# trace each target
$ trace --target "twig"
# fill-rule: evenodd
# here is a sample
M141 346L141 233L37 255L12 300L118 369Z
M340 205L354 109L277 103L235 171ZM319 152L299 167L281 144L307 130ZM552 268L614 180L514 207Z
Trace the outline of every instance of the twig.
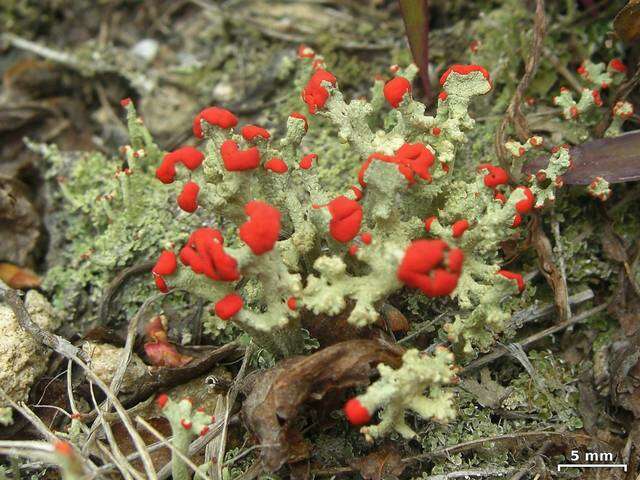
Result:
M21 328L33 336L35 340L47 346L56 352L67 358L74 357L81 359L85 362L89 361L88 355L83 351L72 344L67 340L42 328L32 320L24 304L15 290L0 286L0 301L4 300L11 308Z
M423 480L449 480L462 478L463 479L477 478L492 477L490 478L498 477L502 477L513 472L514 468L492 468L494 469L471 470L465 470L436 475L433 475L425 477L419 477Z
M536 0L536 6L533 29L533 39L530 54L525 65L525 71L519 83L508 107L502 122L496 132L495 143L496 152L501 165L509 171L511 170L507 164L507 152L504 145L507 137L507 128L512 122L521 140L526 139L529 135L527 123L525 118L520 109L521 104L525 93L531 82L537 70L541 55L546 31L545 0Z
M149 272L154 265L154 261L144 261L136 264L122 270L108 285L105 290L100 303L98 317L104 324L108 320L110 304L112 300L126 282L132 277L142 273Z
M609 306L608 301L593 308L574 316L570 319L564 322L555 325L532 335L517 343L520 347L525 348L547 336L563 330L571 326L582 322L594 315L604 310ZM499 346L497 350L485 355L470 363L462 370L461 374L465 374L469 372L492 362L510 352L506 347Z
M231 387L227 393L226 402L226 410L221 437L217 463L218 467L218 478L223 478L222 466L224 461L224 457L226 445L226 438L230 413L240 390L242 385L242 381L244 377L251 357L254 351L255 347L253 343L249 343L245 351L243 362L237 375Z
M536 452L526 464L512 476L510 480L518 480L522 479L524 475L528 473L535 465L538 458L544 455L547 450L554 444L550 441L548 441L543 444L541 448L536 451Z
M567 319L571 318L572 314L569 299L564 252L560 230L560 226L554 208L551 223L555 245L555 249L557 253L557 262L559 267L559 271L562 283L562 287L561 292L564 296L562 303L562 306L566 308L565 317Z
M569 319L568 312L570 312L568 305L568 294L563 277L558 267L555 262L550 240L544 231L542 223L542 218L538 212L532 213L531 232L531 242L537 254L540 270L550 286L554 294L554 299L559 316L560 323Z
M103 391L113 404L141 457L148 480L157 480L157 475L150 457L146 449L146 445L134 427L122 404L109 388L86 363L87 354L71 344L66 340L42 329L32 320L22 301L13 289L0 289L0 299L3 297L13 310L20 324L25 330L33 335L36 340L40 341L65 357L71 360L81 367L92 381Z

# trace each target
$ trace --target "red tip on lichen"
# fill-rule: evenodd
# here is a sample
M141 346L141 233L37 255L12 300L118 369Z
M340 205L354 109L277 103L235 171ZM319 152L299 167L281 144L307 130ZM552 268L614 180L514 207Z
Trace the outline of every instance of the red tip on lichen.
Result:
M289 297L287 301L287 305L290 310L295 311L297 308L297 302L296 298L292 296L293 297Z
M315 51L311 48L306 45L302 44L298 46L297 54L299 58L314 58L315 56Z
M397 108L402 101L406 94L411 93L411 84L405 77L398 76L388 81L383 88L384 97L391 106L393 108Z
M254 125L247 125L242 127L241 132L244 139L248 141L253 141L258 138L261 138L266 140L270 138L270 133L265 129L261 127Z
M275 173L281 174L287 172L288 168L285 162L280 158L272 158L264 164L264 168Z
M509 178L508 173L503 168L495 166L488 164L483 164L478 166L478 171L487 170L488 172L484 177L484 185L490 188L495 188L500 185L506 184Z
M168 395L164 393L160 394L156 397L156 402L159 408L163 409L166 405L168 403L169 399Z
M371 244L372 240L372 234L369 232L364 232L366 233L362 233L360 239L361 237L362 242L367 245Z
M461 271L464 256L461 249L451 249L443 240L416 240L410 244L397 271L397 276L400 281L411 287L420 289L426 295L430 297L449 295L456 287Z
M301 169L303 169L307 170L311 168L313 164L314 161L317 161L318 156L313 153L305 155L301 160L300 159L299 165Z
M609 68L613 70L623 74L627 72L627 67L620 59L616 58L613 58L609 63Z
M346 402L343 408L345 415L350 424L357 426L367 424L371 419L371 415L369 411L363 406L357 398L352 398Z
M189 213L193 213L198 207L198 201L197 201L200 188L197 183L190 181L185 183L181 192L177 198L177 202L180 208L184 211Z
M254 254L261 255L272 250L278 239L281 225L280 222L281 214L277 209L266 203L259 201L251 201L245 207L245 213L251 218L241 226L239 230L239 236L250 248Z
M304 130L307 131L308 131L308 122L306 116L300 113L296 112L292 112L289 116L289 117L299 119L304 121Z
M593 100L595 105L599 107L603 105L603 102L600 93L600 91L596 89L595 89L591 91Z
M238 294L232 293L227 295L222 299L215 304L215 312L217 316L223 320L227 320L235 315L242 309L243 305L243 299Z
M193 171L201 165L204 159L204 154L195 148L193 147L185 146L168 153L164 156L161 164L156 170L156 177L163 183L168 184L174 181L176 172L175 168L176 164L181 163L188 169Z
M330 233L335 240L342 243L346 243L352 240L358 234L361 224L363 214L362 210L362 206L355 201L343 196L339 196L327 205L332 218L329 225Z
M452 230L452 235L454 238L458 238L462 236L464 233L469 227L469 223L466 219L462 219L457 221L453 224L451 228Z
M522 217L520 214L516 214L513 219L513 221L511 225L511 228L515 228L519 226L522 222Z
M520 201L515 204L516 211L521 214L525 214L530 212L533 208L535 198L533 194L529 188L525 186L520 186L515 189L520 190L525 194L525 199Z
M354 194L356 202L362 199L363 195L362 191L357 187L355 186L351 186L350 188Z
M438 127L433 127L431 133L435 136L439 136L441 133L441 129Z
M192 233L186 244L182 249L179 256L182 263L191 267L194 273L205 275L213 280L226 281L233 281L238 280L240 276L237 269L237 261L232 257L224 252L222 236L219 231L206 227L198 229Z
M356 244L352 244L351 246L350 244L348 251L349 255L354 256L356 255L359 249L359 246Z
M251 147L245 150L240 150L237 143L232 140L226 140L221 146L220 150L225 168L229 171L243 171L257 168L260 163L260 153L257 147Z
M181 419L180 422L181 426L186 430L190 430L192 427L192 422L188 421L185 419Z
M69 457L73 455L74 451L73 446L69 442L62 440L56 440L54 444L54 449L56 453L60 455L65 457Z
M487 81L491 82L489 74L486 69L480 66L476 65L466 65L456 64L448 68L443 74L440 79L440 85L444 85L452 72L462 75L467 75L473 72L477 71L481 73Z
M170 275L174 273L177 268L177 262L175 253L171 251L166 250L162 251L156 263L152 269L152 273L155 275Z
M120 104L121 106L126 108L131 102L131 99L128 97L120 100Z
M424 220L425 231L428 233L430 230L432 224L436 219L438 217L434 216L430 216Z
M314 114L320 109L324 108L325 104L329 97L329 93L322 83L327 82L334 86L336 86L337 81L335 76L326 70L319 68L314 73L303 90L302 93L302 99L308 106L309 113Z
M229 111L225 109L217 107L208 107L203 110L194 118L193 125L193 133L198 138L203 138L203 133L201 123L201 119L212 125L225 129L234 128L237 124L237 118Z
M506 270L499 270L497 273L502 276L508 279L512 280L516 280L517 285L519 292L523 291L525 286L523 278L521 274L513 272Z
M438 99L441 101L445 101L448 97L448 93L444 91L438 94Z

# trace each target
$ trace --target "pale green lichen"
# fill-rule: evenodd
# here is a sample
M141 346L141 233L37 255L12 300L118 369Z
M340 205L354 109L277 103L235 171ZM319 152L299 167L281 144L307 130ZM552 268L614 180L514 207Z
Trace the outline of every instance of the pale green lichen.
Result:
M421 355L419 351L412 349L405 352L402 358L402 366L396 370L384 364L377 365L381 377L366 389L365 393L356 397L360 404L371 413L382 407L379 424L362 427L361 432L368 438L376 438L386 435L391 431L396 431L405 438L413 438L416 434L405 421L406 412L411 411L417 414L423 419L444 422L455 418L455 410L452 402L453 394L442 387L451 383L455 376L452 366L453 354L444 348L437 348L433 356Z
M587 188L587 190L590 195L603 201L607 200L611 194L610 184L603 178L597 175Z

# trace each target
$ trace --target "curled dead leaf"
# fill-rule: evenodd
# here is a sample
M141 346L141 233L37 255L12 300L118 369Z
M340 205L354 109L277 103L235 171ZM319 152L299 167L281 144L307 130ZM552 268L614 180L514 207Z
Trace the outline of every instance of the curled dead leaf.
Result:
M0 263L0 279L10 287L14 289L26 289L39 287L41 283L41 278L33 271L27 268L22 268L10 263Z
M351 461L351 466L359 471L364 480L379 480L398 477L404 470L405 466L402 462L401 454L391 445L384 445L379 449L371 453L364 457Z
M629 0L628 4L618 13L614 19L613 25L616 33L624 42L629 44L639 39L640 39L640 0Z
M332 345L308 356L299 356L282 360L273 368L259 372L243 405L242 416L249 430L256 435L259 444L264 445L261 449L261 458L264 468L270 471L277 471L284 463L303 460L300 456L302 437L295 422L304 404L323 400L325 395L349 388L368 384L377 364L384 363L396 368L400 366L403 349L397 345L378 340L351 340ZM326 401L318 406L320 412L329 413Z

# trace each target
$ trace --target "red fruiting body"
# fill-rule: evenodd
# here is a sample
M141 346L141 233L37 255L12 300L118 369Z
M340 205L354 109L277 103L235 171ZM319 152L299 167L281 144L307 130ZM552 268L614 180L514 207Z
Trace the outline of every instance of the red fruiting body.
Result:
M448 97L448 93L444 91L439 93L438 98L441 101L445 101Z
M243 299L238 294L232 293L226 296L215 304L215 312L217 316L223 320L228 320L236 314L242 309L243 305Z
M427 147L420 143L410 144L406 143L395 152L395 160L399 165L398 169L406 177L410 184L414 183L413 173L415 173L421 178L430 182L431 178L429 170L432 166L435 160L433 153Z
M526 149L524 147L520 147L518 152L519 156L523 156L526 152Z
M355 201L343 196L339 196L327 205L332 218L329 225L331 235L337 242L346 243L350 241L357 235L360 228L363 214L362 210L362 206Z
M357 398L352 398L346 402L343 408L345 415L350 424L357 426L367 424L371 419L371 415L367 409L363 406Z
M287 301L287 305L289 309L295 311L297 308L297 301L295 297L290 297Z
M521 274L513 272L506 270L499 270L497 273L508 279L512 280L516 280L519 292L523 291L525 286L523 278Z
M249 220L240 226L239 233L240 238L247 244L255 255L261 255L272 250L279 237L281 225L280 222L281 214L277 209L266 203L259 201L251 201L245 207L245 213L249 216Z
M298 46L297 54L299 58L312 58L315 56L315 52L309 47L306 45L302 44Z
M400 281L411 287L420 289L426 295L430 297L449 295L456 288L464 257L461 249L451 249L443 240L416 240L411 243L407 249L397 272L397 276Z
M489 173L484 176L484 183L487 187L491 188L495 188L500 185L506 184L509 178L508 174L503 168L495 166L488 164L483 164L478 167L478 170L487 170Z
M495 192L494 195L494 199L498 200L499 201L503 204L506 203L506 199L505 195L499 192Z
M308 131L308 122L306 116L302 114L297 112L294 112L290 114L289 117L296 118L304 121L304 130L307 131Z
M165 281L162 277L158 275L154 275L154 281L156 285L156 286L161 293L168 293L169 289Z
M202 126L201 125L201 119L212 125L225 129L234 128L237 124L237 118L229 111L225 109L217 107L208 107L200 112L194 119L193 124L193 133L198 138L203 138Z
M592 91L592 95L594 102L595 105L599 107L603 105L603 100L602 102L601 96L599 90L595 89L593 90Z
M126 107L131 103L131 99L128 97L120 100L120 104L122 107Z
M57 440L54 444L54 449L56 453L62 456L68 457L74 454L73 446L68 442L63 440Z
M579 111L577 107L576 106L572 106L570 109L570 116L573 118L577 118L579 115Z
M194 273L199 274L204 274L213 280L228 281L233 281L238 280L240 276L237 269L237 263L235 259L224 252L222 236L219 231L207 227L203 227L193 232L189 238L187 244L181 249L179 257L183 264L190 266Z
M193 213L198 207L197 198L200 190L198 184L194 182L190 181L184 185L182 190L177 199L177 203L181 209L189 213Z
M478 71L483 75L486 80L490 82L490 78L489 74L486 69L480 66L476 65L458 65L453 65L446 70L440 79L440 85L444 85L446 82L449 75L453 72L457 73L461 75L467 75L473 72Z
M439 136L441 133L441 129L438 127L433 127L432 130L432 134L435 136Z
M469 227L469 223L466 219L462 219L455 222L452 226L452 235L454 238L458 238L462 236L464 233Z
M480 46L480 41L476 40L472 40L469 46L470 51L473 53L477 53L478 50Z
M522 217L520 214L516 214L514 217L511 227L511 228L515 228L519 226L522 222Z
M144 344L144 351L150 362L154 366L179 367L185 366L187 364L192 360L192 357L180 354L173 345L165 341L163 342L149 342Z
M190 430L192 427L192 422L190 422L185 419L181 419L180 422L180 423L185 430Z
M353 191L355 198L355 200L358 201L362 199L363 195L362 191L357 187L356 186L352 186L349 188Z
M167 394L163 393L159 394L156 398L156 402L159 407L159 408L163 409L168 402L169 398Z
M372 234L368 232L366 232L361 235L361 239L363 243L367 245L371 244L372 240Z
M270 138L270 133L265 129L261 127L254 125L247 125L241 128L241 133L244 139L248 141L252 141L259 137L266 140Z
M616 58L612 59L609 63L609 67L614 70L620 73L626 73L627 69L627 67L620 59Z
M533 194L529 188L525 186L520 186L515 189L520 190L524 193L526 198L520 201L515 204L516 211L521 214L525 214L530 212L533 208L535 198Z
M309 113L315 114L319 108L324 108L325 104L329 97L329 93L326 88L322 86L322 82L327 82L335 86L336 84L336 79L334 75L323 69L318 69L312 76L305 87L302 92L302 99L308 106Z
M432 224L436 219L438 217L434 216L433 216L426 218L424 221L425 231L428 233L430 230Z
M194 170L200 166L205 158L203 153L193 147L187 146L168 153L164 156L161 164L156 170L156 176L162 183L169 184L174 181L176 172L175 167L177 163L182 163L187 169Z
M220 150L225 168L229 171L243 171L257 168L260 163L260 153L257 147L252 147L245 150L239 150L237 143L232 140L226 140L221 146Z
M318 156L315 154L311 153L304 156L299 163L300 168L303 169L307 170L311 168L313 164L314 161L317 161Z
M583 62L577 69L577 73L582 76L584 76L588 73L587 72L586 68Z
M166 251L162 251L155 265L152 270L153 275L170 275L174 273L177 267L177 263L176 256L174 252L165 250Z
M287 172L288 168L285 162L280 158L272 158L264 164L264 168L271 171L275 173L281 174Z
M411 92L411 83L406 78L398 76L387 82L383 88L384 97L393 108L397 108L406 94Z
M359 248L360 247L356 244L351 244L348 250L349 255L354 256L355 256Z

